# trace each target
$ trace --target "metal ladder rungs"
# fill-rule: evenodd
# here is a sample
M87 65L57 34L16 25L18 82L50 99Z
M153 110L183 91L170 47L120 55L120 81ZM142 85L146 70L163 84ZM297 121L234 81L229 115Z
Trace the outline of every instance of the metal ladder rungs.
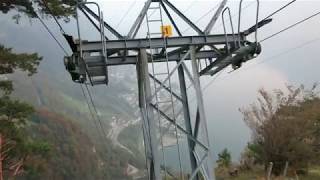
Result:
M160 7L149 7L148 9L150 10L155 9L160 9Z
M159 20L158 17L153 17L153 18L149 20L147 15L148 30L147 35L149 39L149 43L150 47L149 48L151 56L152 62L152 63L157 61L166 62L168 63L168 60L166 46L166 42L163 35L163 32L159 31L160 30L150 29L148 25L152 23L150 22L157 22L161 23L162 26L163 22L160 3L159 2L159 7L152 7L148 9L160 9ZM159 109L161 104L165 104L161 107L171 104L173 104L173 100L166 96L165 98L160 98L159 95L160 92L154 92L156 93L156 104L155 104ZM159 69L160 72L154 72L153 68L153 76L161 79L169 76L169 71L167 68L168 72L163 72L167 70L162 70L162 73ZM159 44L153 44L151 41L152 41L151 37L153 36L153 37L157 36L157 38L163 38L163 43ZM165 86L166 89L172 89L170 80L168 86L167 83L166 83L158 85L155 83L154 88L155 86L155 91L160 87L158 86ZM163 48L165 50L164 53L166 53L166 57L162 57L158 59L155 58L160 54L160 49L162 53ZM149 31L153 30L153 33Z
M162 33L158 32L160 33L147 33L150 35L162 35Z
M161 75L168 75L167 71L166 73L157 73L153 74L156 76Z
M162 22L162 20L154 19L150 19L152 20L148 20L148 22Z

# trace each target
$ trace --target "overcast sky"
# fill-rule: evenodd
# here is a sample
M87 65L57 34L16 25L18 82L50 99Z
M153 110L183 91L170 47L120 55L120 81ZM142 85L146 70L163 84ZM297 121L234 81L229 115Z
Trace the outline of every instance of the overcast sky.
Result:
M248 62L240 69L232 73L228 73L229 69L225 71L204 91L206 110L209 123L209 130L210 136L215 153L226 147L237 157L250 138L250 133L243 122L241 114L238 112L238 108L246 106L255 101L257 94L257 90L262 87L267 89L284 88L285 84L292 84L296 85L303 84L310 85L315 82L319 81L320 72L318 69L320 65L319 57L320 37L320 15L296 27L262 43L262 52L260 56L255 59ZM104 19L123 34L127 34L130 27L144 4L144 0L130 1L108 0L96 0L101 6L104 13ZM299 0L273 17L273 22L258 30L258 37L261 39L319 11L320 11L320 2L317 0L310 1ZM210 1L198 0L171 0L172 3L183 12L202 29L204 28L214 13L213 11L199 20L204 15L217 5L220 1L214 0ZM35 36L25 37L21 34L17 34L8 44L12 43L12 41L21 42L26 39L32 39L40 44L32 46L22 45L16 49L23 51L39 51L38 47L43 47L40 43L42 38L51 38L44 29L39 30L40 26L38 21L33 22L33 27L26 21L17 26L10 24L11 27L24 28L26 32ZM243 10L241 26L243 30L253 25L255 18L256 6L253 1L248 0L244 2L243 7L248 7ZM263 18L289 1L275 1L265 0L260 2L260 9L259 20ZM97 37L97 33L83 17L81 23L82 30L84 37L91 40ZM230 0L227 5L232 10L234 27L237 27L238 8L239 2ZM58 27L50 19L46 21L60 41L67 47L67 46L60 34ZM180 20L172 13L178 24L180 29L187 35L197 35L191 30L187 30L187 25ZM67 24L63 24L66 32L75 35L76 29L74 22ZM3 42L7 40L6 36L11 33L5 31L10 29L10 28L0 27L0 38ZM222 33L221 19L220 17L211 34ZM58 47L55 49L50 49L40 50L52 55L60 54L63 56L62 52ZM204 86L214 78L211 77L204 77L202 86ZM0 17L2 23L7 21ZM146 29L144 25L141 29ZM253 36L248 38L253 40ZM128 10L127 16L124 16ZM143 32L138 35L142 36Z

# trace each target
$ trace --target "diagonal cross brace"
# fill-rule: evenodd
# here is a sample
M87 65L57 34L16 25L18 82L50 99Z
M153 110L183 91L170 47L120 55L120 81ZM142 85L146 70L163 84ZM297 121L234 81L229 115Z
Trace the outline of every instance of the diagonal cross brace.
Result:
M156 89L154 93L150 98L151 99L153 99L158 92L163 88L164 88L164 87L163 83L164 85L170 78L178 68L184 61L190 53L190 51L187 52L189 53L186 53L178 63L169 74L165 80L161 83L160 87Z
M177 128L185 134L187 135L188 139L190 139L201 147L205 150L209 150L207 149L209 148L195 138L190 134L182 127L178 124L165 113L158 108L155 104L150 103L151 107L152 107L157 111L159 111L160 115L161 115L172 124L176 126L177 126Z
M209 34L215 24L221 13L227 2L227 0L223 0L220 4L220 5L216 12L206 27L204 31L205 34Z
M172 93L173 96L177 99L181 101L182 101L182 98L177 94L176 93L171 90L172 89L163 84L163 88L169 92L170 94L171 92L172 91ZM162 83L162 82L151 74L149 72L149 76L157 83L161 85Z
M124 37L118 32L107 23L105 22L103 22L104 26L105 27L115 36L119 39L124 39ZM81 5L81 7L85 10L98 21L99 21L98 16L97 14L96 14L89 8L85 5Z
M167 0L161 0L165 3L181 18L193 29L200 35L203 35L204 34L202 30L201 32L201 29L198 27L190 20L181 12L171 3Z
M144 18L147 14L148 8L149 10L150 5L152 2L152 0L148 0L145 4L139 15L130 29L129 33L127 35L128 38L134 38L136 35L142 23Z

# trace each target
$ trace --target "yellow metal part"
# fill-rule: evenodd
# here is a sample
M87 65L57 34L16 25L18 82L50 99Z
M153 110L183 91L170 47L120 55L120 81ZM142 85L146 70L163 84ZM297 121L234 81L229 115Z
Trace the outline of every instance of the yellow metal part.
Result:
M170 25L163 25L165 26L161 26L161 30L162 34L164 37L168 37L172 36L173 32L172 31L172 26Z

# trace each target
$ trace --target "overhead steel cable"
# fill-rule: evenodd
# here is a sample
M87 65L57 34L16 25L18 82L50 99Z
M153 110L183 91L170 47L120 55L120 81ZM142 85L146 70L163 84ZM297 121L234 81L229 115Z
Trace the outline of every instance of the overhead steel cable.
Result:
M275 60L277 58L286 54L288 54L294 51L302 48L306 46L314 43L320 41L320 37L316 38L311 40L298 45L292 48L290 48L275 55L268 57L257 63L247 67L239 70L234 73L233 74L222 77L219 81L224 79L244 70L246 70L257 67L259 65ZM209 83L210 84L209 87L212 83L210 81L206 86L207 88Z
M205 85L202 89L204 91L212 84L216 81L218 77L222 74L224 70L222 70L218 73L217 74L209 83Z
M275 60L276 58L285 54L287 54L293 51L304 47L310 44L312 44L320 40L320 36L319 38L314 39L298 45L285 51L279 53L273 56L267 58L262 61L261 61L256 64L250 66L246 68L241 69L238 71L236 72L244 71L242 70L247 70L255 67L261 64L263 64L269 61ZM203 89L204 90L205 90L217 79L217 75L218 77L219 75L220 74L216 75L216 78L215 78L208 83ZM225 76L221 79L232 76L234 73L233 74L226 76Z
M314 43L320 41L320 37L314 39L298 45L285 51L279 53L273 56L269 57L258 63L250 66L246 68L241 69L230 75L223 76L223 77L219 79L219 81L220 81L228 77L232 76L238 72L240 72L244 70L246 70L257 67L257 66L267 62L269 62L276 59L276 58L285 54L287 54L295 50L302 48L306 46ZM208 89L216 80L218 80L218 77L222 74L225 69L221 71L216 75L215 75L213 79L206 84L202 89L204 91ZM190 102L194 101L195 100L195 96L194 96L190 98ZM187 87L187 90L193 86L192 83ZM180 109L178 112L179 115L182 110L183 109ZM176 103L178 100L175 101L175 102Z
M257 67L257 66L267 62L269 62L273 60L282 55L287 54L295 50L299 49L316 42L320 40L320 36L319 38L314 39L306 42L280 53L265 59L262 61L258 63L248 67L240 70L241 71L236 71L238 72L252 68ZM276 35L297 25L320 14L320 12L317 13L312 15L286 28L279 32L274 34L272 37ZM206 84L202 90L204 91L210 87L218 78L222 73L224 71L220 71L219 74L216 75L215 78L210 81ZM276 13L273 13L271 14L265 18L263 19L266 19L274 15ZM226 76L223 76L221 80L225 78L230 77L230 75ZM263 39L265 40L259 41L262 42L266 40L267 40L267 38ZM195 99L193 98L189 101L193 101ZM187 88L189 89L192 85L191 85ZM279 12L279 10L278 10L274 12ZM269 38L270 40L271 36L269 36L268 40ZM290 3L292 4L294 1ZM286 8L288 5L287 3ZM232 73L231 77L233 75Z
M106 133L101 119L98 113L96 106L94 102L90 91L86 83L85 86L87 90L89 97L90 100L96 115L98 121L101 129L105 138L107 138L107 134Z
M95 120L95 117L89 104L89 102L86 95L83 87L81 83L80 86L82 91L83 97L84 97L89 110L89 112L93 121L95 125L97 130L99 129L97 124Z
M188 11L189 11L190 7L197 1L195 0L194 1L190 3L186 9L181 12L184 13ZM156 12L155 8L150 14L148 17L149 18ZM146 22L143 22L142 25L146 24Z
M269 18L278 13L289 6L290 5L294 3L295 1L296 3L296 0L292 0L292 1L288 3L281 7L277 10L272 13L264 18L263 20L265 20Z
M292 0L292 1L288 3L281 7L277 10L272 13L264 18L262 21L267 19L273 16L289 6L290 5L294 3L295 1L296 3L296 0ZM217 78L219 75L221 75L221 71L222 72L221 70L220 74L217 75L216 75L214 79L212 80L206 85L205 86L203 89L204 90L208 88ZM250 5L251 4L247 5L250 6ZM261 40L260 42L262 42Z
M197 0L193 0L187 7L187 9L186 7L184 11L181 12L184 13L185 13L191 9L191 5L192 7L193 5Z
M137 0L135 0L129 7L125 13L119 21L115 28L118 28L121 23L122 23L125 18L125 16L126 18L128 14L134 6L136 4Z
M98 122L99 120L100 128L102 131L104 138L107 138L107 136L103 127L101 120L99 116L94 102L92 98L92 96L90 92L88 86L87 88L87 84L85 84L90 100L96 115ZM78 34L78 38L81 39L80 36L79 22L78 19L78 11L76 11L77 18ZM80 58L82 58L82 54L81 54L82 52L80 48ZM90 107L88 100L87 102L88 106Z
M39 20L40 20L41 23L45 28L50 35L56 42L61 49L65 54L66 55L68 56L68 54L66 50L54 35L50 29L49 28L44 22L38 15L36 12L34 12Z
M218 8L218 7L220 3L219 2L216 6L211 9L206 13L196 20L195 23L197 23L203 19L203 18L207 16L213 11L217 8ZM242 10L246 9L255 3L256 2L252 2L246 6L242 8ZM188 28L187 28L182 32L184 33L191 29L189 26ZM213 31L215 29L217 29L217 27L221 27L222 25L222 23L219 24L219 25L214 28L213 27ZM231 17L233 18L236 14L235 14Z
M69 55L65 49L57 39L46 24L44 22L38 15L36 12L34 12L37 17L40 21L43 26L44 26L47 31L52 37L63 51L64 51L65 55L69 56L67 55ZM80 84L83 94L83 95L85 98L87 102L87 104L89 108L90 113L93 119L94 119L94 117L90 107L87 99L83 88L81 84ZM62 26L61 29L63 30Z
M96 121L96 119L92 110L90 106L90 104L88 100L87 96L81 83L80 85L82 92L83 96L88 107L89 112L91 117L92 122L93 121L96 131L97 129L98 138L102 139L101 140L102 142L104 138L105 140L107 137L102 135L99 126ZM103 142L103 146L105 149L106 150L108 149L108 145L104 143Z
M320 38L317 38L299 45L295 47L280 53L276 55L266 59L263 61L247 68L244 69L246 70L252 68L256 66L268 62L266 61L270 61L279 56L292 52L292 51L303 47L313 43L320 40ZM283 32L308 20L320 14L320 12L318 12L298 22L293 24L274 34L267 37L260 41L261 42L263 42ZM220 74L216 75L216 77L208 83L208 84L204 86L203 90L205 90L210 86L212 85L215 80L217 80L217 77L220 76L222 71L220 71ZM291 1L291 2L280 8L281 10L293 3L296 1ZM269 18L275 14L276 14L275 12L279 12L279 9L278 10L266 17L265 19ZM191 85L187 88L189 89L189 88Z
M260 43L265 41L284 32L304 22L310 19L315 17L320 14L320 11L316 13L295 23L275 33L261 40Z
M265 58L264 60L257 63L244 69L245 70L251 68L252 68L259 65L264 63L269 62L280 56L293 52L295 50L302 48L306 46L314 43L319 41L320 39L320 37L316 38L311 40L298 45L292 48L290 48L284 51L272 56Z
M248 5L243 7L242 10L243 13L243 9L244 10L248 8L255 3L254 1L248 4ZM212 30L218 29L217 28L222 26L223 24L223 22L222 22L214 28ZM236 13L232 15L231 18L233 21L233 18L239 13ZM226 20L229 21L229 19Z
M68 53L62 45L57 39L54 35L49 28L39 16L36 12L34 12L35 14L47 31L49 33L59 46L64 52L66 56L70 56L69 55ZM82 86L82 84L80 84L80 85L82 92L83 95L85 99L85 101L88 107L91 118L95 126L99 133L98 134L101 138L101 132L100 134L98 123L97 125L96 120L92 110L90 107L90 105L86 95ZM64 33L65 33L61 25L52 13L48 7L47 8L50 14L51 13L59 27L61 32ZM104 138L107 138L106 134L101 123L100 118L98 118L98 119L100 123L101 127L100 129L102 130ZM96 109L94 104L92 100L90 101L92 102L95 112L97 113ZM88 92L90 98L91 100L91 95L89 91ZM98 114L95 115L98 117L99 117ZM107 146L105 143L105 147L107 148Z
M96 116L95 117L94 114L90 106L90 104L88 100L84 90L82 84L80 84L81 89L86 102L91 116L93 121L95 125L97 130L100 129L97 127L99 127L96 122L96 117L99 122L101 131L102 131L104 138L107 138L107 136L100 118L97 111L96 107L93 101L92 96L86 84L85 84L88 94ZM65 34L65 32L58 20L52 12L48 5L47 1L46 0L42 0L42 1L44 5L52 16L59 27L61 32L64 34ZM68 56L68 54L60 43L55 37L48 27L46 25L38 15L37 16L38 18L46 28L48 31L53 37L59 45L64 51L67 56Z
M217 5L212 8L207 12L196 20L194 23L196 23L200 21L200 20L208 15L217 8L218 8L219 4L219 2ZM184 29L182 33L184 33L191 29L191 27L186 28L185 31Z
M58 25L60 29L60 30L64 35L65 33L65 32L58 20L49 7L47 1L46 0L42 0L42 2L50 14L51 14Z
M260 41L260 43L265 41L277 35L294 27L314 17L320 14L320 12L318 12L296 23L285 28L280 31L269 36ZM282 10L287 7L291 4L295 2L297 0L294 0L285 5L269 15L265 18L264 19L264 20L269 18ZM303 44L298 46L298 47L291 49L294 50L300 47L300 48L311 43L312 42L314 42L314 40L310 42L308 42ZM216 78L211 81L205 86L206 88L204 90L210 86L216 79ZM289 53L291 51L290 49ZM318 38L317 40L319 40ZM259 64L261 64L260 62ZM248 69L247 67L246 69ZM282 53L281 54L282 56Z

